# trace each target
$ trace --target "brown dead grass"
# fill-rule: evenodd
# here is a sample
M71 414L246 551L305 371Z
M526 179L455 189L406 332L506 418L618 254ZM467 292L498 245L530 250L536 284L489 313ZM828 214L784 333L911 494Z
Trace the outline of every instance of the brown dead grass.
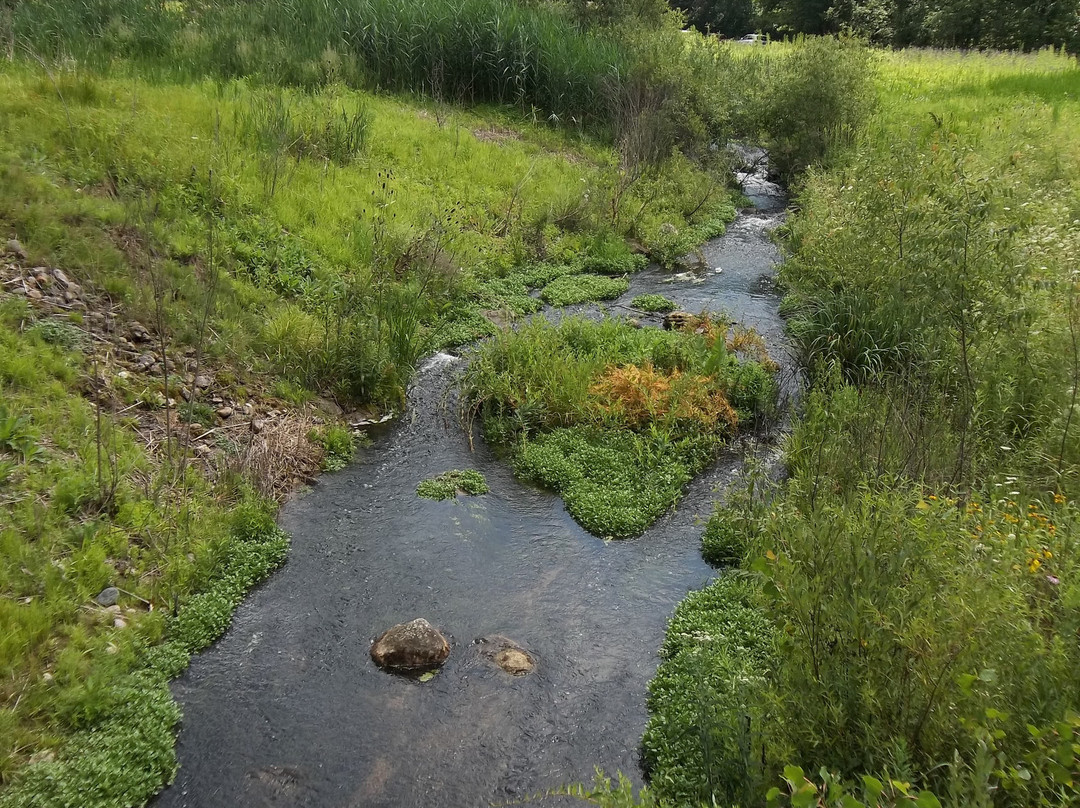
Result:
M643 366L631 365L609 368L589 390L595 398L595 405L605 417L614 418L635 429L640 429L654 422L693 421L709 429L722 428L734 430L737 425L737 414L721 391L712 386L713 380L708 377L683 374L679 371L662 372L647 363Z

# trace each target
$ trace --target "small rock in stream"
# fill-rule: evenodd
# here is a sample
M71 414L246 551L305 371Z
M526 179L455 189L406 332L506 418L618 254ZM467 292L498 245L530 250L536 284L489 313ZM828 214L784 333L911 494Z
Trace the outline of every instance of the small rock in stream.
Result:
M479 646L480 655L493 663L504 671L514 676L521 676L532 672L536 665L535 659L522 647L511 639L501 635L492 635L487 637L478 638L473 642Z

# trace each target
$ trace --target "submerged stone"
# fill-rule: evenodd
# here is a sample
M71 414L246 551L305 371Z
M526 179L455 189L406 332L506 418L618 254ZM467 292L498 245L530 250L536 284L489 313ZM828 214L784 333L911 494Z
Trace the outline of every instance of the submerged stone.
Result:
M425 619L419 618L412 621L393 626L377 638L372 645L370 654L374 662L381 667L405 670L432 667L444 664L450 653L450 644L444 636Z
M499 635L493 635L480 638L474 641L479 647L480 655L492 662L504 671L514 676L526 675L534 670L536 665L535 659L520 645L507 637Z

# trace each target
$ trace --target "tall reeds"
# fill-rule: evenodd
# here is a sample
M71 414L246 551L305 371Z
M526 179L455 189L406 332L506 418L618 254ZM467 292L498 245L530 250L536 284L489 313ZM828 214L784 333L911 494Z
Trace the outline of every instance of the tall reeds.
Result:
M605 35L583 31L570 19L548 9L502 0L428 0L406 3L401 0L289 0L259 5L226 1L206 4L148 3L141 0L50 0L20 4L15 10L11 28L17 41L40 55L75 59L102 67L119 58L133 58L168 75L235 77L250 76L274 83L312 87L336 81L373 88L424 92L455 101L509 104L553 120L593 126L609 122L611 89L633 73L621 45Z

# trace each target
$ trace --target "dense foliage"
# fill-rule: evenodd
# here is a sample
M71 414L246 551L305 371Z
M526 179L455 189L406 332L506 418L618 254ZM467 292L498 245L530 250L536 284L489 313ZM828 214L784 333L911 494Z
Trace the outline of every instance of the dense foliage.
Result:
M1034 4L1007 0L927 2L920 0L676 0L672 4L685 12L688 22L702 31L709 31L728 37L738 37L755 30L765 30L779 37L797 34L834 34L850 31L867 38L876 44L898 47L929 46L950 48L1035 49L1046 46L1064 47L1075 53L1080 47L1080 5L1074 0Z
M488 493L489 489L482 473L473 469L466 470L452 470L422 481L417 485L417 496L438 501L452 499L460 492L470 496L476 496Z
M1080 464L1074 420L1077 383L1078 144L1077 65L1064 57L924 55L890 56L879 65L880 110L834 170L810 173L787 234L790 259L783 269L793 333L810 369L810 390L785 448L790 479L779 485L754 476L719 509L706 528L702 547L710 562L739 567L720 581L741 581L746 589L692 596L673 619L668 638L689 638L705 661L692 669L666 657L651 691L652 718L645 742L656 797L692 803L846 806L1067 806L1080 800L1080 645L1080 535L1075 501ZM748 601L764 620L753 636L770 654L764 659L744 641L715 643L713 626L736 616Z
M139 803L169 778L175 763L170 743L176 715L165 685L194 651L220 634L242 592L283 558L284 542L268 525L273 508L260 479L302 445L313 449L314 465L280 484L288 489L316 467L339 468L353 456L353 435L326 415L344 407L400 408L413 370L425 352L492 335L543 304L608 296L649 259L670 265L735 215L722 143L735 135L786 143L781 169L794 177L843 139L866 110L858 46L829 41L747 56L678 31L679 20L655 0L549 3L472 0L466 3L169 2L35 2L0 4L0 244L15 236L24 245L2 267L20 277L39 265L66 271L113 320L153 326L154 345L122 346L118 353L161 352L213 369L220 388L288 414L316 400L328 405L280 443L278 460L249 453L268 425L255 418L219 430L220 404L190 388L182 392L165 359L161 379L98 363L92 311L54 312L6 300L0 332L0 575L4 680L0 687L0 798L13 805ZM636 533L670 503L740 414L758 411L772 395L769 372L716 355L698 370L678 366L685 337L664 337L653 365L597 367L590 419L536 432L534 463L587 492L579 501L599 501L563 455L582 449L653 492L627 507L613 533ZM219 463L194 464L171 429L200 440ZM121 586L121 616L91 604L97 588ZM774 98L804 96L814 100L781 120ZM656 404L667 412L659 425L642 406ZM685 380L693 374L712 379L697 391Z

